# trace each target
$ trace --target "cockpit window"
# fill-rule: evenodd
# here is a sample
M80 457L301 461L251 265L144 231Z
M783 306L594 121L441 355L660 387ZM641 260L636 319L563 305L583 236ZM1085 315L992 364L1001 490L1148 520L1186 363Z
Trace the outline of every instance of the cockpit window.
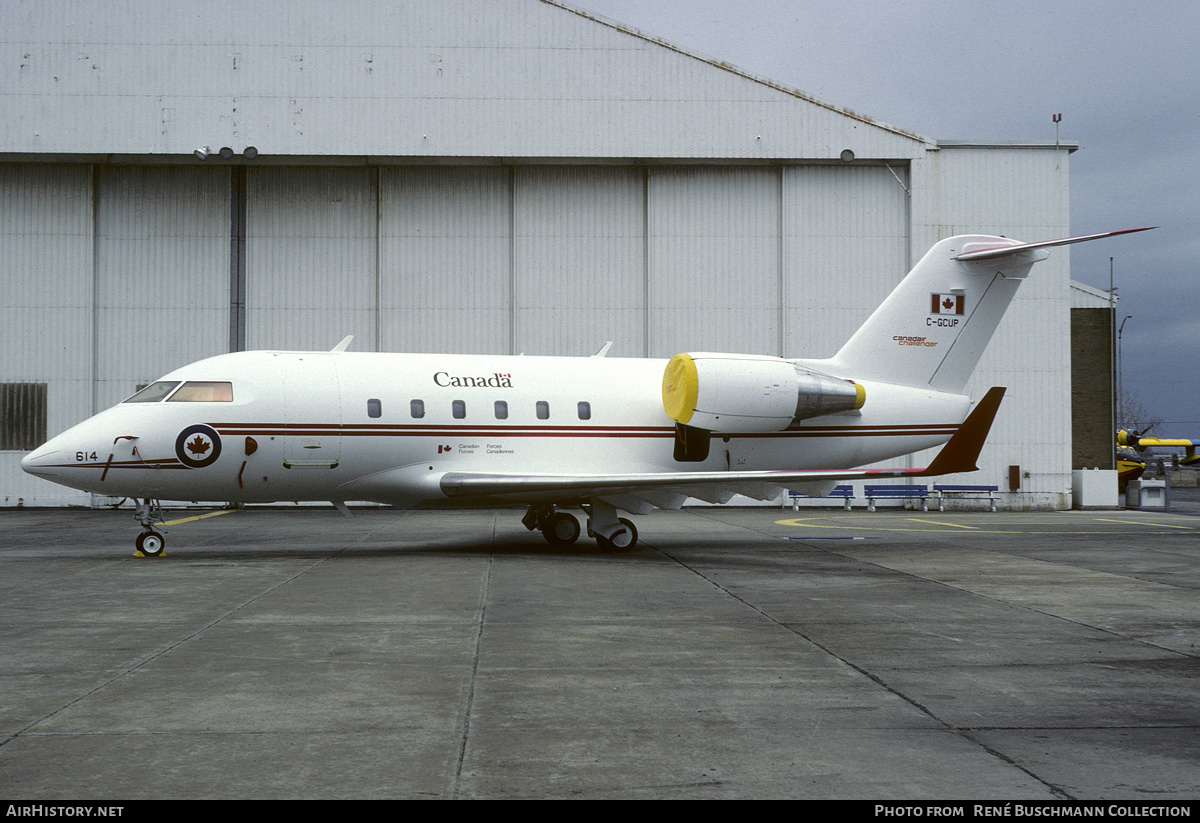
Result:
M169 394L173 389L179 385L179 381L160 381L151 384L142 389L123 402L130 403L146 403L159 402Z
M232 384L228 382L204 381L188 381L169 398L168 402L233 402Z

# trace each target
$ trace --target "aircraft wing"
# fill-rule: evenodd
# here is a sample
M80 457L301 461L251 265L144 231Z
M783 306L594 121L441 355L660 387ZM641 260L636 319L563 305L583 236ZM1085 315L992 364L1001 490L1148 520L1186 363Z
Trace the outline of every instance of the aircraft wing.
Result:
M1138 437L1137 447L1142 447L1193 447L1197 445L1197 441L1190 439L1167 438L1145 437Z
M728 502L736 493L762 500L776 497L785 489L800 485L826 484L837 481L936 476L977 470L976 462L1006 389L997 387L989 390L931 463L925 468L686 472L611 474L563 474L448 472L439 480L443 493L450 498L485 497L530 501L578 500L596 496L634 513L643 513L651 507L679 508L688 497L714 502Z
M1179 465L1190 465L1200 462L1200 455L1196 454L1197 445L1200 445L1200 440L1194 439L1168 438L1160 438L1141 436L1134 432L1120 431L1118 435L1118 443L1123 446L1133 447L1139 452L1150 447L1185 447L1185 455L1178 459Z

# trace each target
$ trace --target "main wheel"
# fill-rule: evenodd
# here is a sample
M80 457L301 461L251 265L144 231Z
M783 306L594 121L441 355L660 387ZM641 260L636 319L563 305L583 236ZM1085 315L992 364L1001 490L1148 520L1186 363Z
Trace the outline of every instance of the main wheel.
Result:
M636 545L638 538L637 530L633 523L627 519L620 517L619 522L625 529L620 531L611 539L597 535L597 542L602 551L618 553L631 551Z
M578 538L581 532L580 522L572 515L565 512L557 512L542 526L542 532L545 538L551 545L564 546L573 544Z
M136 540L136 548L143 554L147 556L157 556L161 555L165 547L165 538L159 533L151 531L141 533Z

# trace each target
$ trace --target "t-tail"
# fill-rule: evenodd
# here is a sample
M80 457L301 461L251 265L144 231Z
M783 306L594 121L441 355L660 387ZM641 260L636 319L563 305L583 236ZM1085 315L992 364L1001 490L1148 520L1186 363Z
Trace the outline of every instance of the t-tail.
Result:
M963 235L940 241L921 260L829 363L831 370L849 377L926 388L960 395L1023 279L1027 277L1034 264L1050 256L1045 248L1146 230L1152 226L1032 243L1023 243L999 236Z

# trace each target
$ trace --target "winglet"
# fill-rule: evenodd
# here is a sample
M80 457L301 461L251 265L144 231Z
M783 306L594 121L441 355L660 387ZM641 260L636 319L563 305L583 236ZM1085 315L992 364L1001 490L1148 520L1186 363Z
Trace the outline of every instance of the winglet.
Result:
M930 476L973 471L978 469L976 463L1006 390L1004 387L992 387L983 397L954 434L925 469L915 472L913 476Z

